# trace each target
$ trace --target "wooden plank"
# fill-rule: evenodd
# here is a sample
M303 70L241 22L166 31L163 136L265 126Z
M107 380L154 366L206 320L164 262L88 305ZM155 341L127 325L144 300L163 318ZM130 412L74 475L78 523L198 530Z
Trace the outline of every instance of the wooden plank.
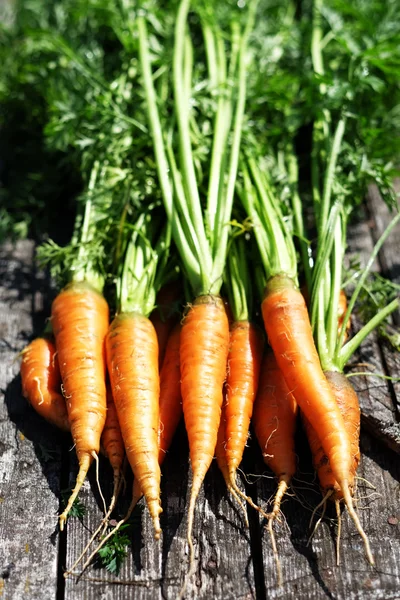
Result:
M45 279L33 269L34 244L30 241L23 241L14 247L9 244L2 245L0 252L0 440L0 597L8 600L56 598L58 538L56 534L57 514L59 506L59 476L61 455L60 434L35 414L22 396L17 356L34 332L38 334L43 324L43 295L47 290ZM38 331L34 326L36 322L41 324Z
M90 567L78 583L71 578L66 581L65 600L101 598L130 599L176 598L183 584L188 564L186 543L188 492L188 449L184 432L181 428L163 467L162 490L163 512L161 521L163 532L162 539L158 542L154 540L153 528L143 501L135 521L132 533L131 548L118 577L112 576L103 569ZM225 486L214 464L198 500L194 529L194 538L196 549L196 573L187 590L186 598L255 598L249 531L244 528L242 515L226 494ZM88 483L83 490L82 499L88 508L83 526L75 519L71 519L68 524L67 564L71 565L89 537L89 529L93 531L102 515Z

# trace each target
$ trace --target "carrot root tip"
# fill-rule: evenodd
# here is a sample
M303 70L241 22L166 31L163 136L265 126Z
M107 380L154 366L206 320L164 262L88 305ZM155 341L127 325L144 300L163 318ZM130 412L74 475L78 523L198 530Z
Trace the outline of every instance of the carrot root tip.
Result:
M274 557L276 565L277 575L277 583L280 588L283 584L282 572L281 565L279 555L276 543L275 535L273 529L273 525L274 517L268 518L268 524L267 528L269 532Z
M375 563L371 550L368 538L366 534L363 529L358 516L354 508L353 500L351 496L349 486L347 481L342 481L341 486L342 492L345 503L350 516L355 524L356 528L364 543L365 550L368 561L373 566Z

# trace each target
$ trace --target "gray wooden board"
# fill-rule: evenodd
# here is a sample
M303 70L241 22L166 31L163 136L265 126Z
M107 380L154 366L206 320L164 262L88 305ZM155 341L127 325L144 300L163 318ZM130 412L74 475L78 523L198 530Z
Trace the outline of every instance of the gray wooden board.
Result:
M34 244L29 241L19 242L14 249L9 245L3 245L0 252L0 475L0 597L9 600L56 598L57 582L58 541L55 531L59 506L59 477L61 450L58 433L38 417L22 397L19 375L19 361L15 358L32 336L35 316L39 318L43 308L41 287L46 289L46 280L33 269Z

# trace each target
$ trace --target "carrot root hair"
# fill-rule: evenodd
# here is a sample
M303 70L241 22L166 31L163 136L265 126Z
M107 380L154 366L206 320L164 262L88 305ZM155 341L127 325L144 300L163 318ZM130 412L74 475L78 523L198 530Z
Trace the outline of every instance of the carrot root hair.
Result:
M340 501L337 499L335 499L335 505L338 524L337 538L336 543L336 563L338 567L340 564L340 551L341 529L341 520Z
M92 454L94 461L95 459L96 467L96 481L100 497L103 503L103 509L105 515L107 512L107 507L105 499L100 485L99 474L99 459L97 454L93 452Z
M278 488L275 494L273 505L273 508L269 516L270 519L275 519L278 515L280 511L280 508L283 497L286 493L288 489L288 482L285 478L279 481Z
M249 527L249 525L246 506L241 499L242 493L238 487L236 482L233 477L226 481L227 487L229 491L235 499L239 506L243 514L244 521L247 528ZM247 496L245 499L247 502Z
M268 519L268 514L258 505L253 501L251 497L245 494L238 486L235 480L235 471L230 472L230 484L236 493L242 498L265 519Z
M137 503L141 497L141 493L139 497L134 495L133 496L131 503L126 514L108 534L102 539L100 543L93 551L87 559L85 563L82 568L82 570L79 574L79 578L82 575L93 559L98 552L106 543L129 519ZM74 574L71 569L70 571L64 574L65 577L67 574Z
M277 582L279 587L281 587L283 583L282 574L281 564L277 547L276 542L275 536L273 528L273 523L274 517L270 516L267 527L270 536L272 549L275 561L277 574Z
M191 493L188 511L188 518L187 541L189 549L189 568L185 576L184 581L177 598L181 600L184 598L188 584L195 572L195 553L192 535L195 507L197 499L204 477L201 473L197 476L193 477Z
M332 489L327 491L327 492L321 501L314 509L312 513L309 525L309 528L311 528L316 513L318 509L322 506L322 511L321 515L317 521L310 536L308 540L307 545L308 546L310 545L311 541L317 530L324 517L327 505L327 501L332 494L333 496L334 490Z
M59 522L60 530L63 531L68 515L71 509L74 502L77 497L82 486L85 480L93 459L95 454L95 453L91 454L84 454L80 461L79 467L79 471L77 477L75 486L68 500L67 506L59 518Z
M107 511L98 527L95 531L78 557L70 568L64 573L64 577L66 577L72 573L84 557L88 551L90 547L94 541L98 536L103 536L105 532L108 525L109 520L116 503L118 496L122 486L122 474L120 470L116 470L114 473L114 484L113 493L108 510Z
M366 554L368 560L371 565L375 565L374 560L370 547L369 541L367 536L363 529L358 516L355 510L348 483L349 482L345 481L341 483L341 487L345 504L350 516L352 519L360 536L363 540Z

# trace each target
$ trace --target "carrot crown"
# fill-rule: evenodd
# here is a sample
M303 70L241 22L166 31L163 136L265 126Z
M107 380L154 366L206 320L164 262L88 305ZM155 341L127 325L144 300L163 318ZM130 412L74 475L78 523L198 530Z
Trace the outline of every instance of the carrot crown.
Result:
M229 304L233 314L234 321L248 321L252 313L252 283L249 274L249 268L246 256L249 244L241 236L233 238L229 247L225 280L226 286L228 292Z
M110 204L99 190L101 182L104 178L104 172L97 160L92 167L87 188L81 199L75 223L73 236L69 244L64 247L60 247L51 240L41 246L38 253L39 261L43 264L51 263L52 274L64 285L71 282L79 283L86 282L97 291L101 293L105 285L104 252L104 242L112 220L106 215Z
M156 294L164 280L169 252L170 238L170 227L161 228L159 220L154 213L155 209L150 209L141 213L133 226L129 228L131 232L126 245L125 254L120 274L116 281L117 293L117 309L118 313L135 312L147 317L155 306Z
M254 147L252 154L248 153L243 156L241 167L243 186L239 193L245 209L252 222L256 239L267 280L278 274L284 274L293 280L297 285L297 262L291 225L282 213L280 201L268 175L268 166Z
M197 62L206 65L208 79L199 82L195 79L198 69L194 69L194 50L188 26L189 0L181 0L176 19L173 55L172 86L173 92L173 118L161 114L158 107L159 94L154 84L149 48L149 36L144 16L138 18L140 61L149 122L153 140L159 179L166 211L171 224L172 234L194 294L219 294L225 263L237 170L246 94L247 41L254 22L256 1L250 3L246 24L242 28L238 16L234 16L229 34L222 29L211 5L197 12L204 43L201 49L205 53ZM206 145L206 150L194 147L193 130L200 134L199 123L210 110L212 114L203 125L214 128L212 136L201 137L201 142ZM210 93L204 106L196 104L197 114L193 110L193 97L195 90L205 89ZM211 157L207 192L201 184L201 154L208 163ZM228 40L230 47L229 56L227 50ZM232 20L232 11L228 12Z

